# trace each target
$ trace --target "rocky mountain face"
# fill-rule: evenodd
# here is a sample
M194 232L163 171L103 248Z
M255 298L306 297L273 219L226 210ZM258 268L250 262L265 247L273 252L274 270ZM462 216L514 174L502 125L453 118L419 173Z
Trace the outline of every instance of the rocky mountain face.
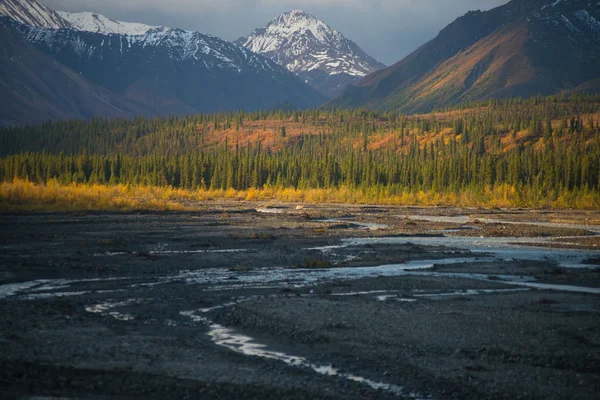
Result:
M369 75L355 86L349 88L332 103L341 106L350 107L365 106L383 109L395 108L404 112L422 112L471 100L484 100L489 98L556 94L565 91L596 91L600 89L600 2L585 0L513 0L505 5L485 12L473 11L459 18L441 31L437 37L394 65Z
M257 53L262 54L300 76L308 83L330 97L337 95L348 84L355 83L368 74L385 66L368 55L353 42L345 38L342 34L311 15L299 10L295 10L276 17L267 26L256 29L250 36L239 39L235 42Z
M48 91L31 84L36 68L30 68L31 74L19 74L20 62L5 62L0 84L5 87L4 104L22 104L25 109L34 109L38 103L44 105L32 116L25 112L16 112L15 107L1 107L0 119L11 124L35 122L45 119L84 118L93 116L176 115L237 109L253 110L266 109L288 102L299 108L317 107L326 101L325 97L280 65L245 48L209 35L164 27L155 27L113 21L103 16L87 13L82 14L56 13L50 10L52 15L56 15L69 24L68 28L55 29L47 27L51 15L39 16L37 25L24 24L11 17L0 17L11 54L16 54L14 44L17 40L27 53L30 63L40 67L51 64L56 74L62 74L69 78L46 82L43 74L34 80L52 87L52 94L62 96L91 90L110 106L111 113L88 99L95 96L79 93L78 112L73 112L72 108L61 108L61 101L53 107ZM18 0L24 4L31 4L33 0ZM26 97L22 91L23 87L28 87ZM74 84L70 79L75 77L78 83Z
M9 16L17 21L28 25L52 28L57 29L71 27L70 23L64 19L56 12L34 0L0 0L0 15L4 15Z

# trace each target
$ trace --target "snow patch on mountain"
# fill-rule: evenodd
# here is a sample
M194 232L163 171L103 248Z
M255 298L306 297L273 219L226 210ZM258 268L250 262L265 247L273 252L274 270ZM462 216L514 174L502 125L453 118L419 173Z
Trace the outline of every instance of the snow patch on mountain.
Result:
M578 18L584 23L591 29L596 32L600 32L600 21L599 21L591 15L590 15L588 11L584 10L579 10L574 13L577 18Z
M600 41L600 2L596 3L591 3L586 0L571 0L569 1L558 1L554 3L546 5L533 12L533 18L542 21L556 28L562 29L572 40Z
M153 29L156 29L160 27L136 23L117 21L100 14L89 12L70 13L70 12L59 11L56 13L70 23L73 28L82 31L98 33L113 34L142 35Z
M240 73L245 70L266 71L271 74L290 74L287 70L268 59L253 53L247 49L213 36L185 30L160 27L150 29L144 34L137 35L109 33L97 33L93 36L87 37L88 33L75 30L58 30L31 26L19 24L18 28L23 34L26 40L34 44L43 44L53 55L68 48L81 57L102 59L104 53L113 51L117 48L120 55L148 48L161 48L167 50L171 58L179 62L183 62L192 60L204 62L208 70L217 69L228 69Z

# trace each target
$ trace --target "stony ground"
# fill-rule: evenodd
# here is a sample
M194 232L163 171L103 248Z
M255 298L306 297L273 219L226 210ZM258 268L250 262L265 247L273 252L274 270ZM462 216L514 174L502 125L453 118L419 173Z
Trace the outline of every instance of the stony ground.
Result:
M169 398L212 399L365 399L382 398L489 399L591 399L600 392L600 295L592 291L600 286L600 253L595 252L600 213L509 210L474 210L343 206L295 207L275 204L215 203L198 213L64 214L0 215L0 397L5 398L73 398L98 399ZM487 255L451 247L423 244L424 239L446 236L531 238L533 245L555 247L558 241L586 251L585 269L563 268L550 257L536 261L490 259ZM537 289L511 284L509 278L584 288L583 292ZM432 259L433 268L408 270L397 276L376 266L417 263ZM392 237L391 242L346 242L350 239ZM217 326L239 342L216 337ZM316 372L314 366L336 371L336 376ZM305 361L294 365L284 361L293 355Z

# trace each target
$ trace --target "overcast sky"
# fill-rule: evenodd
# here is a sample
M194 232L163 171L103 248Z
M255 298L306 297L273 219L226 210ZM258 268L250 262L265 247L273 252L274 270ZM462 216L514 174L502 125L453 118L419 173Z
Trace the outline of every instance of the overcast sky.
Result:
M249 34L256 28L265 25L278 14L294 9L301 9L316 16L355 42L369 54L388 65L398 61L424 43L436 36L440 29L468 11L477 9L486 10L508 2L508 0L38 0L56 10L71 11L95 11L114 19L193 30L217 36L230 41Z

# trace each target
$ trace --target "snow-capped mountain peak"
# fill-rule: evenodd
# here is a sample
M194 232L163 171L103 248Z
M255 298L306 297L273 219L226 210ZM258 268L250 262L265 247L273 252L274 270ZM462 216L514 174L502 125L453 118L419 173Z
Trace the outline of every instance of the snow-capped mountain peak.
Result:
M111 19L101 14L90 12L84 12L74 13L58 11L58 15L59 15L70 23L73 28L82 31L92 32L96 33L113 34L140 35L146 34L150 30L163 27L152 26L138 23L124 22Z
M237 43L256 53L263 54L289 70L299 75L309 83L330 96L334 95L346 85L355 81L375 70L384 66L368 55L353 42L345 38L342 34L314 16L301 10L293 10L276 17L264 27L256 29L250 36L238 39ZM335 77L334 82L326 77Z
M11 17L21 23L32 26L43 27L57 29L70 27L70 23L64 19L54 11L42 4L34 0L0 0L0 15L5 15Z
M273 40L267 43L258 41L253 43L257 51L263 51L276 50L276 46L284 39L290 40L294 38L294 35L312 35L314 40L323 45L338 46L343 43L344 39L340 33L312 15L308 14L301 10L295 10L281 15L277 19L277 23L272 23L268 25L267 32L271 37L280 40ZM265 47L260 47L264 44L268 45Z
M300 10L294 10L278 16L269 23L266 27L257 29L249 37L241 39L243 45L252 51L263 54L276 53L281 62L285 62L288 58L302 55L318 50L328 50L333 49L352 53L350 41L346 40L340 33L315 17Z

